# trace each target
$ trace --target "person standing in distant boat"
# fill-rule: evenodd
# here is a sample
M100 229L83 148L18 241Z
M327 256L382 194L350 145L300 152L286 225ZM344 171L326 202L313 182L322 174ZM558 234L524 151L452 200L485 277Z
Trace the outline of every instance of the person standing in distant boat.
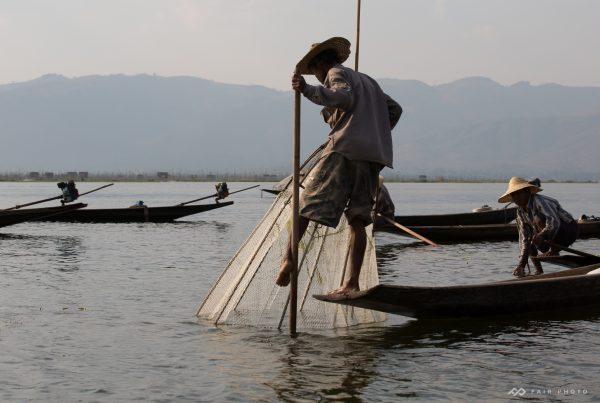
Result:
M530 256L536 270L535 274L543 274L541 262L534 258L538 255L538 250L544 254L540 256L558 256L560 250L546 242L550 241L558 245L567 247L574 243L578 235L578 226L572 215L563 209L557 200L550 197L536 194L543 190L538 186L539 182L530 182L517 176L510 178L507 191L497 201L501 203L513 202L518 206L517 213L517 225L519 233L520 254L518 264L512 274L518 277L525 276L525 267Z
M300 203L299 233L301 238L311 220L335 229L344 213L351 227L350 252L350 268L342 286L329 294L359 291L359 277L367 242L365 227L372 222L372 210L375 202L379 172L385 166L392 167L392 142L391 131L402 113L401 107L383 92L375 80L342 65L350 53L350 42L344 38L335 37L314 45L298 64L292 79L292 88L314 103L323 106L321 114L330 127L329 141L313 171L307 179ZM276 285L288 286L293 268L291 241L276 277ZM301 74L315 75L322 85L308 85Z

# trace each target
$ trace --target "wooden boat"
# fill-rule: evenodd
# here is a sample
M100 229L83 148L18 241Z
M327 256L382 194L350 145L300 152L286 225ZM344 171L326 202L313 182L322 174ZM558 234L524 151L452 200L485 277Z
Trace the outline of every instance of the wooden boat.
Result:
M350 297L342 296L315 295L315 299L416 318L440 318L473 317L528 313L537 311L573 309L584 306L597 306L600 310L600 273L587 275L590 271L600 268L600 264L587 266L536 276L529 276L518 279L494 283L437 287L425 287L381 285L359 292Z
M0 227L3 227L16 224L27 221L45 219L55 218L63 214L72 212L87 206L87 204L81 203L76 203L76 204L54 207L45 208L25 209L4 210L0 210Z
M405 226L445 226L468 225L506 224L516 219L517 211L517 207L510 208L494 209L473 212L450 214L424 215L399 215L395 216L395 221Z
M555 265L572 268L586 266L598 263L600 263L600 256L584 256L568 254L563 255L553 256L536 257L536 259L542 263L554 264Z
M57 221L80 222L96 223L145 222L169 222L179 218L199 213L232 205L233 201L219 203L192 205L181 205L158 207L142 207L120 208L92 209L84 209L73 211L59 215L44 217L39 220L48 221Z
M516 224L492 224L488 225L470 225L448 226L406 226L411 230L435 242L448 243L483 241L512 240L518 240L518 230ZM579 239L588 238L600 237L600 221L578 221ZM392 225L386 225L375 227L375 231L382 231L404 236L411 237L408 233Z

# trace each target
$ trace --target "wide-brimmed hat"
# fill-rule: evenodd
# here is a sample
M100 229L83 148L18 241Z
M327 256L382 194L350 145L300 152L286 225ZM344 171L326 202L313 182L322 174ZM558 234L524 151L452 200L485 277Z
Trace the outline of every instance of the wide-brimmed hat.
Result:
M350 42L346 39L342 37L333 37L323 42L312 44L310 49L306 55L300 60L296 66L296 73L301 74L313 74L308 67L311 62L317 55L326 50L334 50L337 54L341 64L350 56Z
M498 200L499 203L504 203L512 201L511 194L515 192L526 188L530 188L530 192L533 194L543 190L539 187L520 177L515 176L510 179L507 190Z

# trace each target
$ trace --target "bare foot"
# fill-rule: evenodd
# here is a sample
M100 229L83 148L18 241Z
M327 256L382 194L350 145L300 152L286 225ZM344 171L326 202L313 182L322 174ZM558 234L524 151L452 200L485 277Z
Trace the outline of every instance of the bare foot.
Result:
M293 268L293 264L291 260L286 259L281 263L280 269L276 278L275 282L278 286L285 287L290 283L291 276L291 272Z
M519 266L513 272L513 276L519 277L523 277L525 276L525 272L523 267Z
M543 257L558 256L559 256L559 252L555 250L550 249L549 251L544 253L539 256Z
M327 293L327 295L339 295L337 294L347 295L360 291L359 287L353 287L343 286L339 288L338 288Z

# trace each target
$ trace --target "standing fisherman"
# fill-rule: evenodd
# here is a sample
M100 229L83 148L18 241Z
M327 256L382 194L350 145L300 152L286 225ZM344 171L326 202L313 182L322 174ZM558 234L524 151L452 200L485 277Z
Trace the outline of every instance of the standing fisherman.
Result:
M298 64L292 79L292 88L314 103L323 106L321 114L330 127L329 140L320 159L308 179L300 201L299 238L303 235L310 221L336 228L344 212L351 228L350 249L350 270L342 286L330 293L347 293L359 290L359 277L367 242L365 227L372 222L372 211L376 197L379 172L385 166L392 168L393 155L391 132L402 112L401 107L381 90L377 82L370 77L342 65L350 53L350 42L344 38L334 37L323 42L315 44ZM291 245L289 244L276 279L276 285L288 286L293 266ZM316 86L307 84L302 74L314 75L324 85Z

